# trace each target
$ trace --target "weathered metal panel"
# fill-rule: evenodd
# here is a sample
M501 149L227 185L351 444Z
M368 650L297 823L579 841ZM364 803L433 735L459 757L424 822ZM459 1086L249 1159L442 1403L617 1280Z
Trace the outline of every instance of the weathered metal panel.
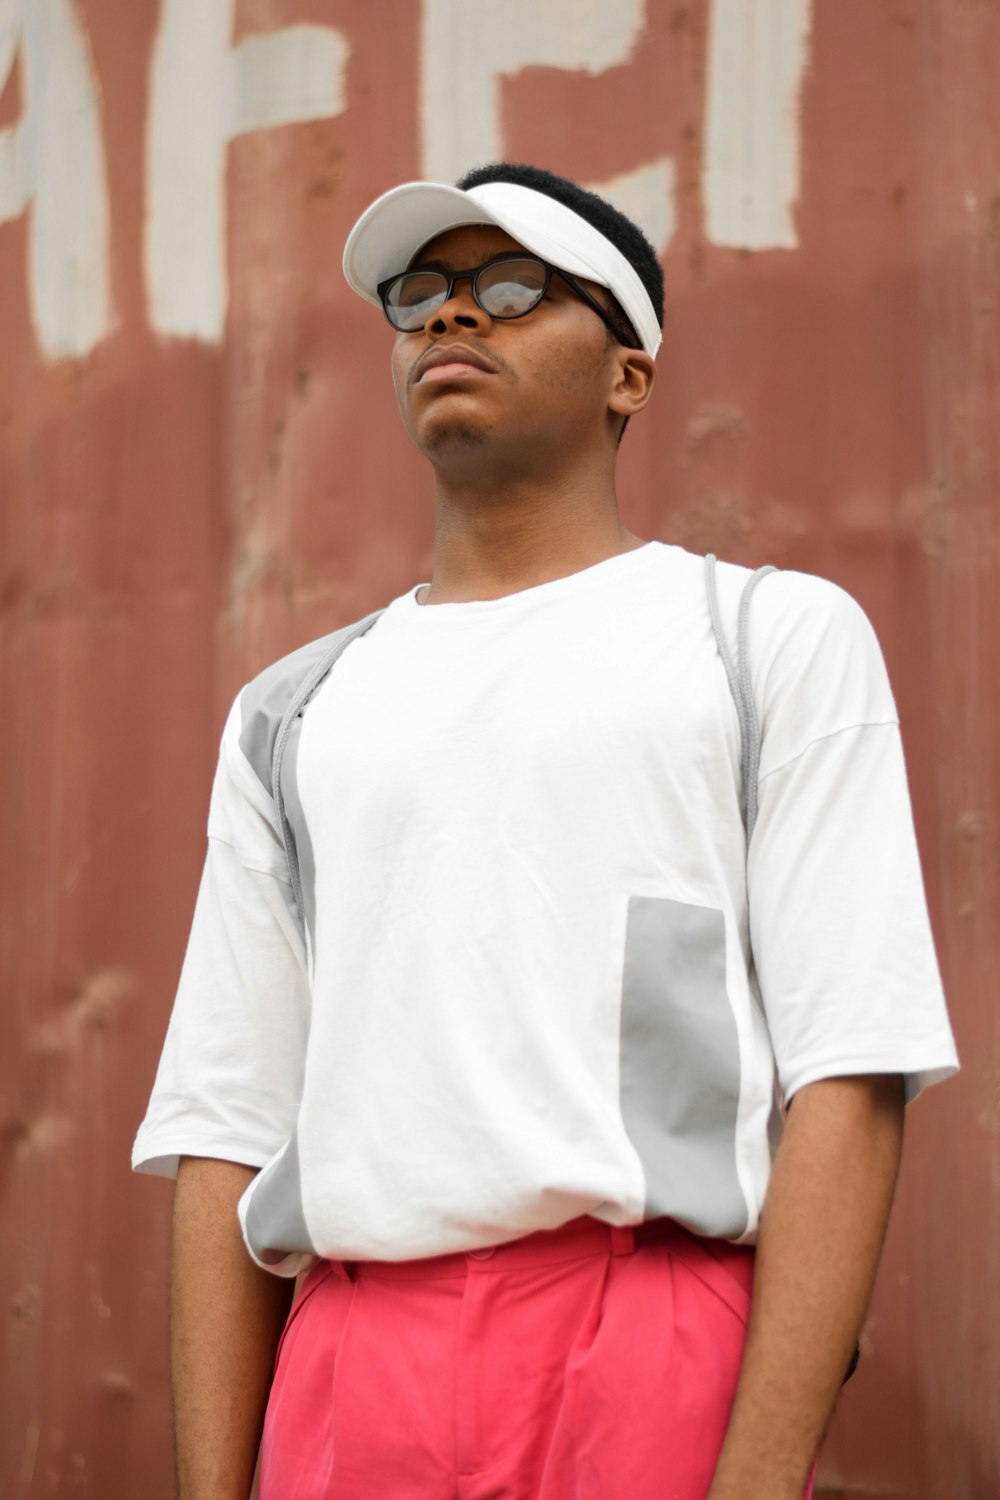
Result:
M1000 357L996 301L1000 276L1000 9L979 0L616 0L392 0L379 6L324 0L14 0L0 14L0 451L3 738L3 1045L0 1049L0 1276L8 1329L0 1399L0 1492L15 1497L91 1494L103 1500L165 1500L172 1492L164 1319L168 1188L128 1175L128 1147L147 1095L192 909L216 739L235 688L268 659L375 606L428 573L432 523L428 477L399 431L387 373L388 329L341 284L338 255L353 218L377 192L409 176L455 173L492 152L537 162L620 194L662 248L669 289L656 405L629 430L620 465L623 512L633 530L733 557L826 573L857 595L878 626L899 698L928 891L965 1072L914 1109L902 1187L858 1377L845 1394L824 1458L829 1492L926 1500L996 1500L1000 1485L1000 1037L995 1011L998 788Z

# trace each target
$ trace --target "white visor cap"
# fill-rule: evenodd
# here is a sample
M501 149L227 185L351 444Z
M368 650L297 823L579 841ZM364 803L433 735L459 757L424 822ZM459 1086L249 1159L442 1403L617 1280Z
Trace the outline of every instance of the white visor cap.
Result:
M363 298L379 307L378 284L406 268L421 246L447 230L466 225L495 224L530 251L556 267L606 287L624 310L646 351L655 358L662 340L660 325L649 296L637 272L621 251L587 220L548 195L513 183L491 182L466 190L431 182L409 182L381 195L359 218L347 239L342 264L348 284Z

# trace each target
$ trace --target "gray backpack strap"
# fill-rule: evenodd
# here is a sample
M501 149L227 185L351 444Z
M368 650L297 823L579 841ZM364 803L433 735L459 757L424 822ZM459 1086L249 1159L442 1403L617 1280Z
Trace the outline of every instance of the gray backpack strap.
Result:
M758 784L761 738L760 724L751 684L749 644L749 614L752 594L762 578L777 569L769 565L757 569L748 580L740 597L737 620L736 657L734 662L723 624L718 601L715 554L708 553L705 559L705 577L709 611L720 656L723 662L739 719L741 738L741 763L744 816L748 846L752 836L757 817Z
M275 739L271 767L271 787L294 899L300 914L304 911L298 857L293 834L285 809L281 778L282 763L291 728L347 646L372 627L383 611L379 609L368 615L351 627L338 634L332 645L313 665L299 683L283 713Z

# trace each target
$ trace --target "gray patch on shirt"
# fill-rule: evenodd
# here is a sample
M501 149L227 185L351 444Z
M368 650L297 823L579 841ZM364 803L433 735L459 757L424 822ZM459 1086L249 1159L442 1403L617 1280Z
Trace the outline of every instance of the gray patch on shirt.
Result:
M625 1130L641 1159L647 1186L645 1218L669 1215L707 1235L738 1239L749 1223L747 1204L737 1175L735 1154L740 1081L739 1039L726 988L725 919L721 911L664 898L634 896L629 899L623 973L620 1058L620 1099Z
M272 795L272 770L275 743L283 716L296 690L310 672L328 654L331 667L342 649L372 626L383 611L377 610L359 620L304 645L266 668L245 687L241 696L241 749L267 793Z
M351 629L347 626L344 632L337 632L309 643L269 666L246 686L241 696L241 710L242 724L239 743L244 754L268 795L272 795L272 765L275 742L282 718L296 689L310 670L334 644L338 635Z
M305 1220L302 1198L301 1176L297 1137L294 1131L286 1146L258 1175L247 1203L245 1218L247 1239L255 1255L266 1264L270 1252L286 1253L290 1251L315 1252Z

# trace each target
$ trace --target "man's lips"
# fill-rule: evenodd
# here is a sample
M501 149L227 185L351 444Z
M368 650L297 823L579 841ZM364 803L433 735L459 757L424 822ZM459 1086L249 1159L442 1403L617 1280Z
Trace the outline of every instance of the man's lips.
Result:
M445 347L434 347L420 359L414 369L413 380L415 384L428 382L461 379L480 374L496 374L495 367L476 351L465 346L453 344Z
M455 362L442 365L436 365L429 368L421 375L417 383L426 383L465 377L487 373L482 368L466 363Z

